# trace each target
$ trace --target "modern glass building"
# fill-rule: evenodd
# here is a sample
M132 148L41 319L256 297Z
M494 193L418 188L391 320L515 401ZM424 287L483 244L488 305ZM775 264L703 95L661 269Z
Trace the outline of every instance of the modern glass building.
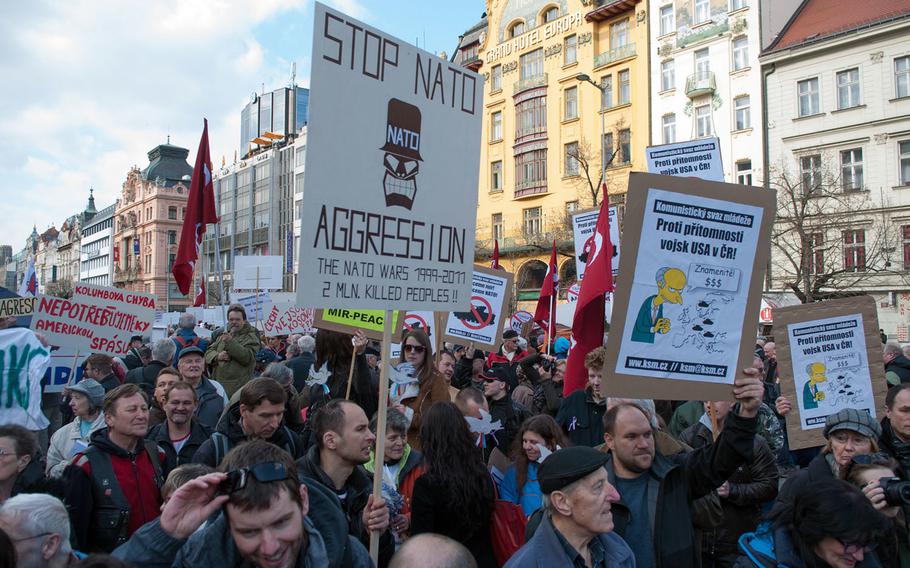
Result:
M275 134L285 137L291 135L296 136L307 123L309 90L295 85L293 88L285 87L267 93L259 94L253 93L250 101L241 111L240 156L245 159L252 153L268 145L256 142L256 140L272 141L267 134Z

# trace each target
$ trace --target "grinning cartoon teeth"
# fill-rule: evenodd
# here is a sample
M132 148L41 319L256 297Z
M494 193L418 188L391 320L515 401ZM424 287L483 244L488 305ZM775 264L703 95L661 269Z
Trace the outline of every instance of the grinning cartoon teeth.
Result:
M385 145L380 149L385 152L383 162L385 169L383 184L386 205L403 207L411 210L417 190L416 178L419 172L420 163L423 159L420 153L421 115L419 108L403 101L393 98L388 102L388 109Z

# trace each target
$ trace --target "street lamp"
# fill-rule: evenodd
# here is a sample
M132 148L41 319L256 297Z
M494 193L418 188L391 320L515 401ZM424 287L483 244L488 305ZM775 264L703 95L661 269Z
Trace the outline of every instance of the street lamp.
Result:
M600 147L602 156L602 169L601 184L605 184L605 173L607 162L605 154L604 144L605 134L604 114L601 108L601 132ZM589 83L599 90L601 94L601 102L606 88L597 83L587 74L577 74L575 78L580 82L585 82Z

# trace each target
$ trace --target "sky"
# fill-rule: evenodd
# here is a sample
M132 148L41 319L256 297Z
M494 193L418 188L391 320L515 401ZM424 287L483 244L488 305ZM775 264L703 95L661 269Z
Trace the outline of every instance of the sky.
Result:
M240 112L254 91L270 91L289 84L291 64L296 61L298 86L309 87L314 2L310 0L59 0L4 3L4 16L0 21L0 76L5 87L0 93L0 193L5 218L0 223L0 244L12 244L14 253L21 250L34 225L39 233L84 209L92 187L98 209L115 203L131 166L147 167L149 150L165 141L190 149L189 164L193 165L204 118L208 118L212 161L219 164L223 155L231 161L239 141ZM434 53L453 53L460 35L479 20L485 8L485 0L461 0L444 4L415 0L331 0L325 3L381 30Z

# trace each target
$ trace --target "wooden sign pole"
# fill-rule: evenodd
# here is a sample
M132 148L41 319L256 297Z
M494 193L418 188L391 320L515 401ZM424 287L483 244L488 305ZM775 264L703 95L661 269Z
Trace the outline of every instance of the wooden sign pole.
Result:
M387 415L389 379L389 365L391 358L391 348L393 328L393 311L386 309L384 320L381 364L381 371L379 385L379 398L375 448L376 463L381 464L384 457L385 435ZM370 541L370 556L374 564L378 566L379 556L379 542L381 533L377 531L372 531ZM381 498L382 478L381 471L377 470L373 482L373 501L377 502Z

